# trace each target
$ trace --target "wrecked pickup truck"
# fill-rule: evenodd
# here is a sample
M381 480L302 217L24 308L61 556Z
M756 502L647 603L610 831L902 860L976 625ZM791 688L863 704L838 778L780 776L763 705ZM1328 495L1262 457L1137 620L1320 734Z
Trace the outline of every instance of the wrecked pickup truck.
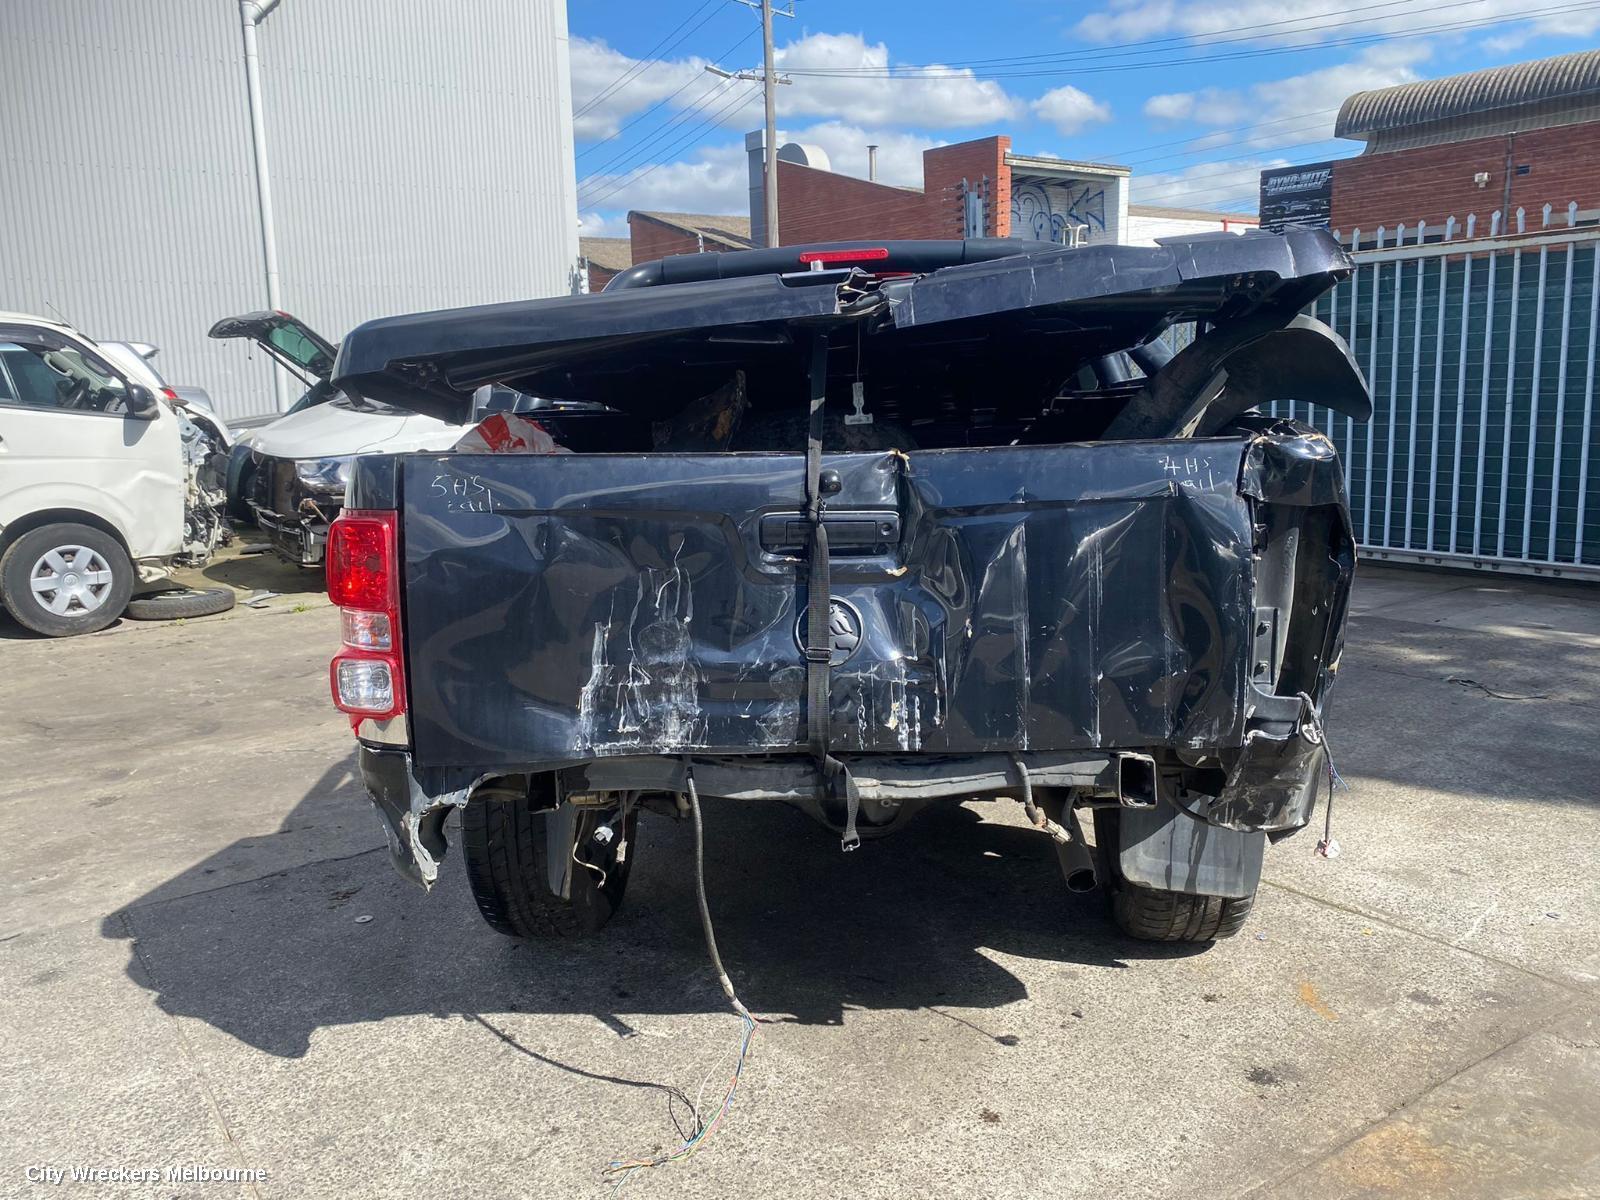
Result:
M329 593L345 612L331 688L358 736L360 767L403 873L431 886L444 856L446 815L459 808L467 876L484 919L507 935L536 936L598 929L622 899L642 810L681 816L703 796L798 805L841 838L844 848L900 828L925 805L1010 796L1056 845L1071 890L1105 889L1118 925L1136 937L1200 942L1236 933L1253 903L1266 844L1306 826L1330 771L1322 720L1339 657L1354 557L1340 462L1317 429L1258 411L1290 398L1367 420L1371 399L1343 342L1302 310L1352 268L1324 231L1170 238L1156 247L1053 247L1003 240L824 245L674 257L633 267L599 294L395 317L362 325L342 343L334 383L352 394L455 420L487 382L574 403L538 421L561 454L421 453L359 457L329 545ZM1165 334L1190 322L1195 336L1175 354Z

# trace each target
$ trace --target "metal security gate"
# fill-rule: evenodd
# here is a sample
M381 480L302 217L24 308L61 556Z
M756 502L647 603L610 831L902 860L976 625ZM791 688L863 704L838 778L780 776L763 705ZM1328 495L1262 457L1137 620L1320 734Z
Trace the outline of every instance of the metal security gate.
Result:
M1314 423L1334 440L1345 463L1357 540L1369 557L1564 576L1600 574L1600 467L1595 444L1596 349L1600 325L1600 228L1574 204L1554 217L1547 206L1536 230L1518 209L1509 234L1494 213L1488 237L1476 237L1475 223L1378 229L1363 249L1360 230L1343 237L1358 265L1353 277L1320 300L1314 312L1346 339L1373 389L1374 418L1364 425L1303 404L1279 403L1272 411Z

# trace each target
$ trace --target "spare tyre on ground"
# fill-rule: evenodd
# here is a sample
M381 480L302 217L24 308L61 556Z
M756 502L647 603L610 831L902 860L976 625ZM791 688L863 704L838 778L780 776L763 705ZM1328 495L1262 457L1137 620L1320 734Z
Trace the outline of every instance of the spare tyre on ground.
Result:
M203 617L222 613L232 608L235 602L235 593L231 588L223 587L196 589L177 587L147 593L129 600L125 614L132 619L153 621Z

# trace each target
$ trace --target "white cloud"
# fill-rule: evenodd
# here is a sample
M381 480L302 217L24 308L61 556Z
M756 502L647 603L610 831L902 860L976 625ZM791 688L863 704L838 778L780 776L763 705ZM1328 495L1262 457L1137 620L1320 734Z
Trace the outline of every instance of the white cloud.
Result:
M626 173L592 175L579 182L579 206L606 214L624 213L629 209L714 213L745 213L748 207L745 153L741 144L730 143L700 148L689 160L647 165Z
M1318 144L1331 139L1337 109L1350 94L1418 79L1417 67L1431 56L1431 46L1416 39L1369 47L1349 62L1239 88L1211 87L1189 92L1158 94L1147 99L1142 110L1150 119L1195 131L1212 129L1152 156L1135 157L1131 197L1135 203L1191 207L1253 210L1258 196L1260 170L1306 159ZM1186 161L1190 164L1162 170L1161 165Z
M1190 140L1184 149L1165 157L1177 157L1220 147L1236 150L1261 149L1319 142L1331 138L1338 108L1350 94L1419 79L1416 67L1432 55L1428 44L1414 40L1369 47L1354 60L1302 74L1258 83L1242 89L1212 87L1190 92L1161 94L1148 98L1143 107L1144 114L1157 122L1189 126L1242 126L1238 132Z
M1066 85L1047 92L1031 104L1032 112L1051 124L1063 135L1072 135L1090 124L1108 122L1111 117L1110 106L1075 87Z
M970 70L920 65L912 72L891 67L887 44L871 43L856 34L814 33L776 49L776 65L784 72L845 70L841 75L792 74L793 82L778 88L778 111L784 118L819 117L883 127L956 128L1003 121L1019 115L1024 106L995 82L977 79ZM597 39L572 38L570 53L575 133L580 141L608 138L636 114L664 100L678 117L677 132L663 137L664 145L709 119L728 127L745 127L759 110L759 86L754 83L731 83L705 72L708 61L698 56L656 62L641 70L641 63ZM748 103L728 109L727 102L740 93L749 96ZM658 130L661 121L653 116L640 133ZM731 70L755 65L731 61L719 65Z
M602 40L573 37L570 42L570 65L575 134L580 141L610 137L630 115L672 95L681 86L685 90L674 101L675 107L696 104L721 82L704 71L706 60L696 57L680 60L663 60L638 71L641 62L617 51ZM612 87L623 75L634 72L624 85Z
M1130 197L1131 203L1206 209L1254 211L1259 193L1259 172L1266 168L1286 165L1288 160L1278 157L1259 157L1198 164L1178 171L1137 174L1133 177Z
M1213 4L1177 3L1173 0L1113 0L1108 7L1083 17L1074 28L1079 38L1098 43L1133 41L1173 34L1197 40L1203 46L1208 39L1221 42L1220 50L1253 42L1312 44L1355 36L1407 34L1447 24L1515 19L1517 14L1492 0L1465 0L1444 10L1435 6L1394 3L1370 10L1342 9L1328 0L1228 0Z
M1539 18L1526 25L1513 27L1508 31L1485 39L1481 44L1482 49L1491 54L1503 54L1518 50L1530 41L1543 37L1554 37L1591 40L1600 29L1600 13L1592 9L1585 11L1568 12Z
M888 130L870 130L832 120L789 133L780 130L780 142L793 141L820 146L829 156L831 169L837 173L865 179L868 169L867 145L878 145L877 166L877 182L904 187L920 187L923 181L922 154L925 149L948 143L914 134Z
M1156 121L1173 122L1187 121L1193 118L1198 100L1196 92L1185 93L1163 94L1153 96L1147 99L1143 107L1144 114Z
M629 228L624 214L620 213L605 214L595 211L580 213L578 225L580 237L629 237Z
M888 47L883 43L870 44L857 34L814 33L777 49L775 62L781 71L860 69L860 73L820 76L793 74L793 83L778 88L779 114L841 118L882 126L912 126L922 128L965 127L1001 121L1018 115L1022 105L996 82L977 79L970 70L949 68L936 64L921 64L912 72L890 66Z
M596 174L579 181L579 199L584 211L582 233L592 236L591 219L606 228L626 228L624 214L629 209L735 214L748 213L747 158L741 141L701 147L690 159L622 174ZM833 120L779 133L780 142L793 141L820 146L829 156L831 168L838 173L864 178L867 172L867 145L878 144L878 180L886 184L916 187L922 184L922 150L946 143L897 130L867 129Z

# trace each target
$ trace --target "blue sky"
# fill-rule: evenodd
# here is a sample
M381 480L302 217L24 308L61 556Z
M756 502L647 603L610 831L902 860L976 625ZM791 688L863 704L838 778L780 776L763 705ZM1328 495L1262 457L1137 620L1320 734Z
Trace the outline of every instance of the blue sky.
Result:
M795 81L780 89L779 136L823 146L837 171L866 176L866 144L879 144L879 177L889 183L918 186L923 148L1002 132L1012 134L1014 151L1127 164L1134 168L1133 201L1253 212L1256 176L1261 167L1356 154L1360 144L1330 139L1336 108L1353 91L1592 48L1600 28L1600 0L1529 0L1515 12L1486 0L1448 4L1430 0L1225 0L1211 5L1162 0L1105 0L1074 6L1040 0L793 0L797 17L776 19L779 64ZM759 18L734 0L569 0L581 229L587 234L625 234L628 208L743 213L747 205L742 136L762 121L759 86L719 79L703 69L710 62L732 71L760 66Z

